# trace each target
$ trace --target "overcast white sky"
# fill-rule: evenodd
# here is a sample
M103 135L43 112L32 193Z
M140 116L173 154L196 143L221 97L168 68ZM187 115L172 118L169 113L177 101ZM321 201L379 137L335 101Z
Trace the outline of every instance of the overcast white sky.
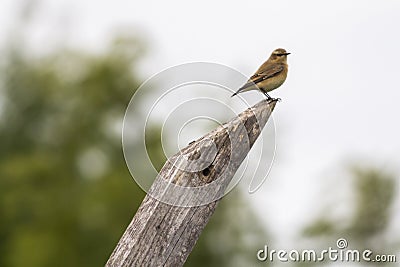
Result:
M286 240L290 239L313 214L317 214L322 208L320 204L329 201L321 198L330 196L322 185L329 175L335 179L335 170L348 160L364 162L398 172L400 163L400 129L398 116L400 112L400 84L398 80L400 56L400 2L395 0L377 1L317 1L225 1L153 1L114 1L45 0L36 2L38 12L30 29L31 40L34 47L41 49L62 43L96 49L112 36L114 30L121 26L128 26L138 30L149 45L146 57L141 61L140 72L144 80L151 75L171 66L191 61L206 61L220 63L236 69L250 76L275 48L282 47L293 53L289 57L289 75L285 84L271 95L283 99L274 112L274 119L277 130L277 161L268 180L259 192L248 197L254 202L270 231ZM6 38L15 21L16 7L21 1L3 0L0 12L0 38ZM256 91L246 95L254 103L262 97ZM341 188L343 177L329 186ZM400 204L397 198L396 209L400 215ZM345 200L337 205L347 206Z

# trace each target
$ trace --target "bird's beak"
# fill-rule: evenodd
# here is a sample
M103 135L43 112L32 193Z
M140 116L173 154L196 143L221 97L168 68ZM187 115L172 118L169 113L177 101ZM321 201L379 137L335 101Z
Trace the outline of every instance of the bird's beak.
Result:
M289 52L283 54L286 55L286 56L292 54Z

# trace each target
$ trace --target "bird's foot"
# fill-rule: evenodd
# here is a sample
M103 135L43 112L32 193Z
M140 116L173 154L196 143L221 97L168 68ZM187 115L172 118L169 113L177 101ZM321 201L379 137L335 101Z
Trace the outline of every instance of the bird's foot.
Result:
M272 98L269 100L281 102L283 100L280 98Z

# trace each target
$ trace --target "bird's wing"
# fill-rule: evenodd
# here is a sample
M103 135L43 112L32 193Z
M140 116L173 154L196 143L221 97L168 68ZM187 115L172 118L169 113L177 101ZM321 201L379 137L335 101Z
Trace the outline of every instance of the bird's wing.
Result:
M238 91L238 92L243 90L254 85L254 84L258 84L260 82L264 80L275 76L282 72L284 70L284 66L283 65L279 65L275 64L267 68L261 72L258 72L256 73L252 76L250 78Z

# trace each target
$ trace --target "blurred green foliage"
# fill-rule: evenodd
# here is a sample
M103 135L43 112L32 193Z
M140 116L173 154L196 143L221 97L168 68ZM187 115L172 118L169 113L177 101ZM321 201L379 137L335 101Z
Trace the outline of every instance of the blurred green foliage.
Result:
M119 38L102 54L86 54L70 51L60 51L52 55L37 57L27 54L15 47L4 49L1 71L0 159L0 255L0 266L98 266L104 263L141 200L145 194L133 182L125 165L122 154L119 127L126 106L138 83L133 73L135 60L140 53L140 43L132 38Z
M123 115L131 96L139 85L135 70L137 59L143 52L142 45L136 38L125 36L114 40L107 50L97 53L59 49L50 55L38 56L15 44L6 46L2 51L0 80L0 266L101 266L105 263L144 196L142 191L133 181L124 162L121 145L121 129ZM245 206L238 193L230 193L230 200L223 202L202 235L187 266L232 266L232 259L245 264L255 260L256 246L261 246L263 233L249 209ZM159 169L166 160L161 148L158 128L148 139L146 145L155 166Z
M304 229L303 235L320 242L320 246L326 248L333 245L338 238L344 238L348 241L349 249L357 249L361 251L368 249L373 251L374 255L379 254L395 254L399 248L396 244L400 241L388 237L389 223L391 218L393 206L396 194L396 188L397 184L394 175L373 167L351 167L350 172L353 183L353 187L351 191L354 196L354 202L348 204L354 204L354 210L348 218L334 218L328 219L329 213L329 208L321 218L317 218L313 223ZM380 265L385 265L385 263L380 263Z
M349 227L347 230L355 238L363 242L367 238L382 234L388 226L391 213L391 209L395 196L396 183L394 176L376 169L368 169L354 168L353 171L355 179L356 197L356 210Z

